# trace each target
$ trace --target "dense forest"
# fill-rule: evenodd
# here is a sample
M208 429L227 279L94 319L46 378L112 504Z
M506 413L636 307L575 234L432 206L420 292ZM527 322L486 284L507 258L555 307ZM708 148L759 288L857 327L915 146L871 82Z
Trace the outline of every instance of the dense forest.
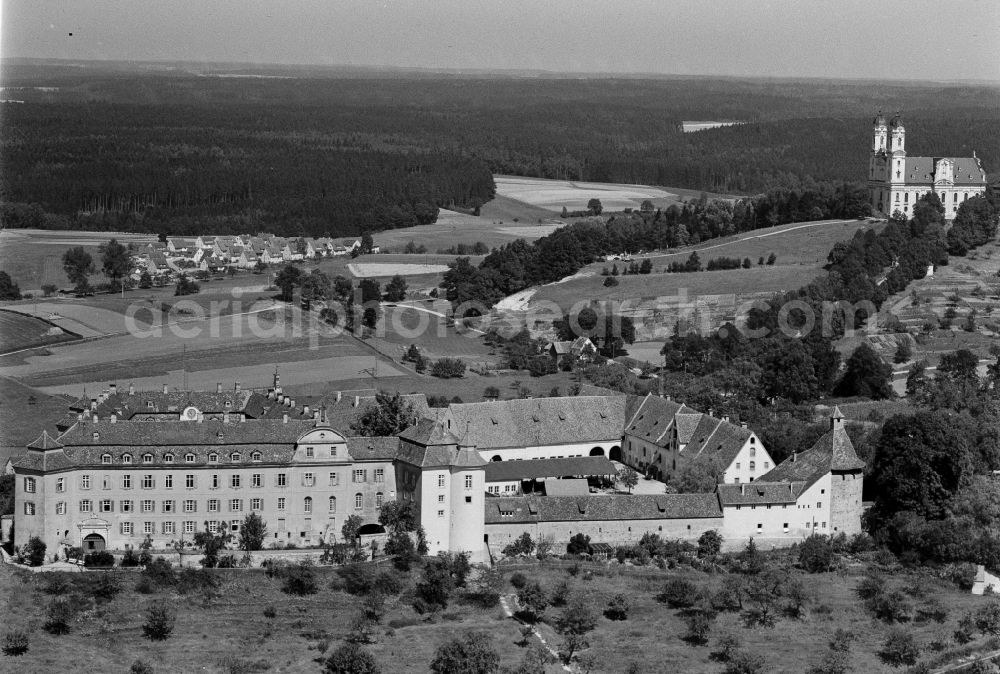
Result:
M995 90L986 87L715 79L623 79L487 78L336 73L315 69L284 69L265 78L208 77L202 72L4 64L5 87L24 104L4 106L5 132L0 151L3 167L0 200L13 203L36 203L49 215L41 225L185 233L265 228L287 234L346 234L429 222L439 207L453 204L473 208L494 196L490 172L579 180L644 183L735 194L758 194L775 189L805 190L818 184L853 181L865 175L871 114L878 107L904 110L910 154L969 155L976 150L988 172L1000 170L1000 119ZM744 124L694 133L681 132L681 120L741 120Z

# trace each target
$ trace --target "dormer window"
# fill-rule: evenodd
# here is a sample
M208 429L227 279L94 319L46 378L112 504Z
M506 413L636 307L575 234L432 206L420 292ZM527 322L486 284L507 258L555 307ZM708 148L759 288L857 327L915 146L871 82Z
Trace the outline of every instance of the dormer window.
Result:
M152 409L154 408L154 404L153 401L149 400L151 401L147 401L147 409Z
M97 442L98 441L100 440L100 436L99 432L94 431L92 435L93 441Z
M173 463L174 459L174 458L173 454L168 454L163 455L163 459L164 463Z
M142 458L142 462L145 464L149 464L153 462L153 455L149 453L145 453Z
M234 462L239 462L241 459L241 454L237 452L235 452L230 455L230 460Z
M112 462L112 458L111 454L103 454L101 458L101 463L106 465L107 464L111 464Z
M251 461L257 463L261 462L262 458L262 454L259 452L253 452L251 456Z
M132 456L129 454L124 454L121 459L122 463L125 464L131 464L132 462Z
M196 459L195 454L191 453L187 453L185 456L185 462L190 463L194 463Z
M213 453L209 454L208 459L209 463L217 463L218 461L219 455L216 453Z

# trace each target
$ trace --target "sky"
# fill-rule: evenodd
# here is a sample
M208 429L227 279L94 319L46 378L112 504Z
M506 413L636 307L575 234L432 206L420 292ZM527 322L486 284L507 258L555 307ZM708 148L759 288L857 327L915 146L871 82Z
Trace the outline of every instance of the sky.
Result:
M538 70L573 73L648 73L690 75L1000 81L1000 0L273 0L1 0L0 56L9 57L151 61L239 62L493 70Z

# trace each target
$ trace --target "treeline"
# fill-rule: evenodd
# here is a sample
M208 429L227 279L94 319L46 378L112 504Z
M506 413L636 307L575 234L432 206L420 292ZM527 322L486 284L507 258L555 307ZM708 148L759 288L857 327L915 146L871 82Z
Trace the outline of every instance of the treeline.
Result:
M443 279L447 299L455 306L472 301L487 308L506 296L532 286L553 282L576 273L584 266L610 253L665 249L697 243L706 239L730 235L794 221L827 217L860 217L871 212L865 187L854 184L824 185L799 190L774 190L760 197L736 201L701 198L684 204L650 212L621 213L605 219L597 216L565 226L531 244L518 240L495 249L475 268L465 257L451 264Z
M262 117L250 107L92 105L83 114L67 105L15 107L6 118L8 128L20 141L3 145L2 200L21 205L3 209L3 226L166 233L174 235L232 234L265 229L284 236L344 236L435 222L439 207L457 204L475 207L493 198L495 188L490 170L482 160L449 149L360 145L330 142L285 128L296 121L294 114L277 109ZM115 128L114 137L107 136L107 128Z

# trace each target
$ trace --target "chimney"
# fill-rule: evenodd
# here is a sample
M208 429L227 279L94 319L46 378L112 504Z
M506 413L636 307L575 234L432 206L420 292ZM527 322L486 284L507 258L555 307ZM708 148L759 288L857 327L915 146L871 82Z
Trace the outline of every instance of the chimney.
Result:
M241 424L242 423L246 421L246 415L242 413L239 416Z
M746 488L746 483L741 483L741 495L744 495L745 497L746 491L745 486Z
M723 417L723 421L727 423L731 420L730 419L728 415L724 415Z
M216 392L220 394L223 392L223 386L221 382L218 382Z
M110 395L115 395L117 392L117 387L116 383L109 383L109 389Z
M290 399L290 407L293 409L297 408L296 407L295 401L294 399Z
M668 394L663 396L665 400L670 401L671 399L671 395Z
M293 401L290 397L286 397L285 400L285 406L289 408L293 407Z
M81 412L77 417L78 422L82 422L84 419L83 415Z
M747 430L748 426L747 422L743 421L740 422L740 427Z
M135 388L134 383L130 383L129 388L129 395L134 395L135 393Z
M712 408L710 407L707 412L708 416L710 417L714 417L714 408Z
M793 463L796 462L797 454L798 453L793 451L791 459Z
M304 416L309 416L310 414L310 406L308 405L304 405L303 410L302 412Z
M166 384L164 384L162 388L162 392L163 394L167 394L169 392L168 389L168 385Z
M113 415L110 415L110 423L114 424L117 422L117 418L115 414L111 414Z
M230 421L229 413L224 411L223 415L223 419L222 420L224 424L228 424Z
M354 396L353 408L354 406L355 408L359 406L359 396Z
M94 414L92 418L93 423L97 423L99 419L98 415Z
M241 390L241 383L238 381L236 381L234 386L235 392L240 392Z
M313 413L313 418L316 422L320 421L320 411L316 409Z
M93 398L90 402L90 407L91 411L96 411L98 403L97 399Z
M272 389L268 391L267 396L268 399L271 400L275 399L276 395L274 390Z
M342 399L342 391L338 391L337 390L335 399L338 404Z
M287 424L288 423L289 417L287 413L284 413L282 419L284 421L282 422Z

